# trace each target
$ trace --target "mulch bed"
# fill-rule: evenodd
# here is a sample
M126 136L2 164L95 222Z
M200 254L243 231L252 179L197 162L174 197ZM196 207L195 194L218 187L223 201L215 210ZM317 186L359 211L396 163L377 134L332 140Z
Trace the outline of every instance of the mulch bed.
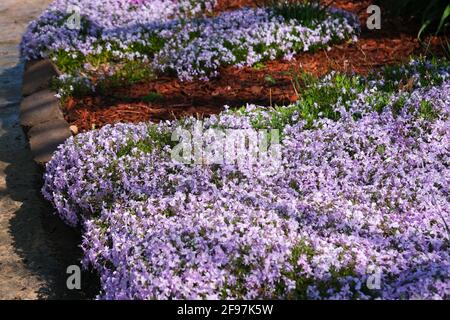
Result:
M299 54L292 61L269 61L262 69L226 67L222 69L218 77L207 82L200 81L182 82L175 77L163 76L155 80L128 85L112 90L111 94L86 96L80 99L70 98L64 107L65 117L70 124L78 127L79 133L108 124L122 122L161 121L189 115L202 116L219 113L225 105L239 107L247 103L253 103L263 105L285 105L297 100L291 80L293 72L304 71L320 76L333 70L364 75L383 66L408 61L411 55L430 54L443 55L445 39L441 37L429 37L421 44L417 38L418 25L412 21L406 21L398 17L391 19L382 16L382 30L369 30L364 26L367 18L366 8L374 2L370 0L359 1L335 0L333 5L358 14L362 24L362 32L358 42L334 45L330 51L322 50L312 53ZM220 0L218 11L231 10L247 5L254 5L256 1L244 0ZM144 97L153 92L157 92L159 98L152 102L144 102Z

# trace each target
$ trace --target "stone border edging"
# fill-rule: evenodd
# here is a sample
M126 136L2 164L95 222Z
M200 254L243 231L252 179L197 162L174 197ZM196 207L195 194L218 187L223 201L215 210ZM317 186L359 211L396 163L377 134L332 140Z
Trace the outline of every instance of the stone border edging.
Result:
M70 129L69 125L63 116L59 99L55 96L57 92L50 90L50 80L60 73L50 60L45 59L43 60L27 61L25 65L22 88L22 94L23 98L20 107L20 123L28 138L31 151L35 162L42 165L49 161L57 147L72 135Z

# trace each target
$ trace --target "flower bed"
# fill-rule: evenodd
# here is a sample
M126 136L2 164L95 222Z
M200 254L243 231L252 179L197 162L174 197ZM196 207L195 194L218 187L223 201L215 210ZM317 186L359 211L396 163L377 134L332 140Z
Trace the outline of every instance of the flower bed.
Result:
M413 298L450 299L449 240L449 154L450 68L448 63L412 62L409 66L385 69L381 75L364 78L332 74L321 81L313 81L296 104L275 109L250 106L237 111L227 111L204 121L205 127L224 128L274 128L282 131L282 167L276 174L266 176L263 163L252 163L245 167L226 165L181 165L171 161L172 133L176 127L190 128L199 121L191 118L157 125L149 124L109 126L71 138L56 153L46 169L43 193L54 205L59 215L70 225L81 225L84 231L83 246L85 267L94 267L101 275L102 291L99 297L104 299L229 298L394 299ZM381 288L369 288L366 283L375 272L380 277Z
M39 19L31 24L22 42L22 55L28 59L51 57L64 74L59 78L59 87L61 96L93 89L106 79L131 82L151 77L156 73L174 73L182 80L207 79L218 74L219 68L226 65L251 66L266 60L280 58L288 59L297 53L325 47L337 42L356 37L359 31L359 21L354 15L339 9L329 8L325 9L314 5L293 5L287 10L283 7L245 8L212 16L210 12L216 1L174 1L170 0L146 1L115 0L101 1L79 1L57 0ZM81 10L81 28L70 29L66 23L68 6L76 4Z

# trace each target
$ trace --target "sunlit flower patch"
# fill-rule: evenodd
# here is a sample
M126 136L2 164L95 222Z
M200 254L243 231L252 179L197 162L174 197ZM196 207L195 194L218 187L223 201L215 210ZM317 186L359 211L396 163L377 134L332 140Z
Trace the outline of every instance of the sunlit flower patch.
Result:
M84 266L99 271L102 287L99 299L231 299L236 298L321 299L450 299L449 165L450 125L450 69L448 65L414 61L405 67L385 70L381 75L367 78L349 78L333 73L304 93L323 96L310 106L307 97L294 105L272 109L249 105L238 111L228 110L203 122L206 128L276 128L281 131L282 169L272 175L263 174L264 163L255 163L244 168L231 165L191 165L174 163L171 158L173 131L180 126L188 130L199 121L191 118L158 124L117 124L70 138L56 153L46 169L43 194L52 202L60 217L70 225L83 227ZM416 79L412 87L399 92L397 84L405 79ZM327 87L328 97L321 92Z
M135 70L147 69L153 73L175 73L181 80L206 79L217 75L220 67L228 65L241 66L252 66L263 61L283 58L289 59L298 53L328 47L334 43L349 39L355 39L359 32L359 22L356 16L343 10L332 8L322 8L312 4L296 5L289 16L282 10L270 7L248 8L212 15L215 1L165 0L145 0L141 1L119 0L96 1L84 0L56 0L40 18L31 23L22 41L22 55L27 59L50 57L65 75L61 82L79 82L81 86L95 88L96 83L115 74L136 74ZM60 94L70 94L74 86L60 90ZM87 85L82 78L92 83Z

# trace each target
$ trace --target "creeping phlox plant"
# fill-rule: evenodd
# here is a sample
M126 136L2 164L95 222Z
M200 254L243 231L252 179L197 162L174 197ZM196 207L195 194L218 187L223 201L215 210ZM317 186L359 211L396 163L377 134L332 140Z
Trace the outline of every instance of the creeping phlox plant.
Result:
M272 175L262 175L262 162L239 168L232 165L194 165L173 163L170 155L175 143L171 138L175 127L191 128L198 121L192 118L158 124L120 124L72 137L60 148L46 167L44 194L53 204L61 217L71 226L81 225L83 233L84 266L94 268L100 273L102 288L100 299L204 299L258 298L317 299L450 299L450 293L449 166L450 156L450 68L447 63L415 61L405 67L387 69L378 77L361 78L333 74L321 81L313 82L296 104L274 109L249 105L240 110L229 110L203 121L206 127L223 128L277 128L282 131L282 169ZM414 78L414 84L399 91L402 81ZM315 95L323 98L315 103L309 101ZM330 95L319 94L325 87Z
M126 79L129 70L146 68L155 73L165 72L174 73L182 80L207 79L218 74L218 68L225 65L250 66L269 59L282 58L290 59L297 53L328 46L335 42L356 37L359 31L359 23L357 17L345 11L332 8L322 8L314 4L291 4L296 8L288 15L274 7L246 8L216 15L211 13L216 1L208 0L199 1L183 0L144 0L140 1L120 0L94 1L86 0L56 0L44 14L30 25L22 41L22 55L28 59L51 57L66 76L60 79L62 83L70 77L79 78L80 75L92 82L91 87L101 81L118 74ZM79 7L80 28L74 28L66 22L72 15L67 11L75 5ZM66 86L59 94L65 95L73 93Z

